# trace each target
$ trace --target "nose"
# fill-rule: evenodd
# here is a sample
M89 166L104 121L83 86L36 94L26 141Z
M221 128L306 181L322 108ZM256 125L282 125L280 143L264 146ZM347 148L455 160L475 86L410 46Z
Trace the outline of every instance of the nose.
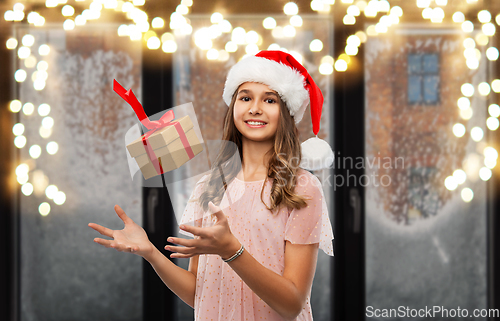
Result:
M261 114L262 112L260 104L258 101L254 101L254 103L250 105L249 113L253 115L257 114Z

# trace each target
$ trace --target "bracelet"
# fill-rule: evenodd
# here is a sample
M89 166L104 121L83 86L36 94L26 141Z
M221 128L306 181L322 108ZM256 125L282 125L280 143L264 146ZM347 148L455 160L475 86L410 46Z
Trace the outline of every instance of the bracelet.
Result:
M223 259L224 262L230 262L232 261L243 253L244 249L243 243L242 245L241 243L241 248L231 257L228 259Z

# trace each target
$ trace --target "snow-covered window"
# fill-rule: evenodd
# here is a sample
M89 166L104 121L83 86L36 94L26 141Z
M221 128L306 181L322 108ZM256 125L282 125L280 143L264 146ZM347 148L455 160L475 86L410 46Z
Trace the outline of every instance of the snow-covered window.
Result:
M408 65L408 103L413 104L426 104L433 105L439 103L440 98L439 95L439 85L440 81L439 72L439 57L437 53L425 54L408 54L407 67Z
M410 167L409 170L408 199L407 224L410 224L415 221L423 218L427 218L436 215L439 208L439 197L437 190L432 182L437 172L437 167Z

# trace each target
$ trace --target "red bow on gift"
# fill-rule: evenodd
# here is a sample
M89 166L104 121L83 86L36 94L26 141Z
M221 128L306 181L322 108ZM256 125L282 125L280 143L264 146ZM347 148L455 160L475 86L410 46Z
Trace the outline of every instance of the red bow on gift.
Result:
M163 115L158 121L151 121L144 111L143 107L134 94L131 89L127 90L124 88L114 79L113 90L131 106L142 124L149 130L147 133L142 136L142 141L145 147L146 153L153 164L157 173L162 175L164 172L162 166L147 139L155 132L165 127L173 125L176 129L183 145L190 159L194 158L194 154L180 123L174 120L175 116L173 110L170 110Z

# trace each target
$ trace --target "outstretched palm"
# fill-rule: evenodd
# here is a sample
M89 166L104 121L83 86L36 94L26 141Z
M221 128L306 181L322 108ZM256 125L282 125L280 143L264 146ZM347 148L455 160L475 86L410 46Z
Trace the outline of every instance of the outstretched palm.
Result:
M108 248L114 248L119 251L133 253L142 256L146 255L152 252L155 246L150 242L146 233L142 227L138 225L130 218L126 214L117 204L114 208L117 214L124 223L125 225L124 229L120 230L113 230L94 223L89 223L88 226L89 226L97 231L102 235L113 238L113 240L109 240L100 238L95 238L94 241Z

